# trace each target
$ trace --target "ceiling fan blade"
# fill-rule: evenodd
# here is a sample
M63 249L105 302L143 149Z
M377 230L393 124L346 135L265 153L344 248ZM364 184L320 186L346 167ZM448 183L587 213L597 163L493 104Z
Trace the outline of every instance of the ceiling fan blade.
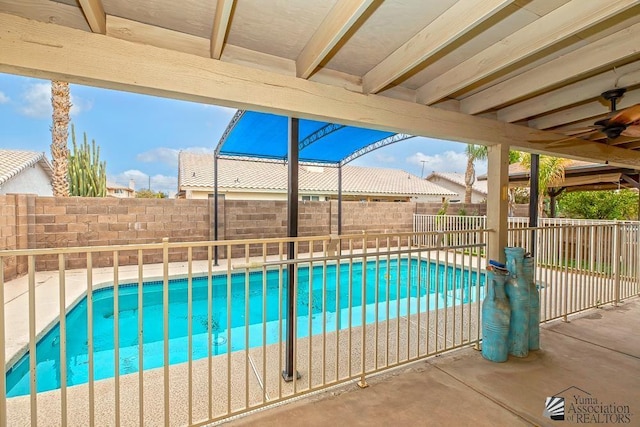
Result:
M623 136L634 137L640 137L640 124L635 124L637 125L632 125L627 127L622 133Z
M591 137L590 135L589 140L595 141L604 139L608 139L608 136L604 133L600 131L596 131L598 132L594 132L590 133Z
M628 125L636 121L640 120L640 103L632 106L618 112L607 122L612 123Z
M585 135L588 135L597 131L599 130L595 127L586 127L584 128L568 129L562 130L562 132L560 133L577 137Z

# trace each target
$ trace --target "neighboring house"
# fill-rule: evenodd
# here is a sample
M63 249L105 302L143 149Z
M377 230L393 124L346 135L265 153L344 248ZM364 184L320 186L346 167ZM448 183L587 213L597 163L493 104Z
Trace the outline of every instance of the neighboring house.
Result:
M394 201L403 202L410 201L441 202L445 199L457 196L453 192L401 170L350 166L344 166L342 170L342 190L343 200L370 201ZM218 192L227 199L258 200L287 200L288 165L284 162L266 161L251 161L222 158L218 160ZM188 152L181 152L179 156L178 198L206 198L213 194L214 176L214 155ZM338 198L338 168L328 166L313 166L301 164L299 170L299 200L324 201Z
M106 186L107 188L107 197L126 198L135 198L136 194L135 192L133 180L130 180L128 187L118 184L110 182L107 182Z
M35 194L41 196L53 196L52 183L53 170L51 165L44 153L38 152L18 150L0 149L0 194Z
M433 172L425 178L427 180L457 194L456 198L451 198L449 202L464 202L466 187L464 174L447 172ZM486 201L487 195L487 181L479 181L477 178L472 187L471 203L482 203Z

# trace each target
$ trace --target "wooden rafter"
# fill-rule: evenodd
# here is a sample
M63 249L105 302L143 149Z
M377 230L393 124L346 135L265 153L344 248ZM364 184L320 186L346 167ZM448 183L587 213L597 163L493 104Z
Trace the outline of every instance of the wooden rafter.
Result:
M567 123L576 122L593 117L599 117L608 113L608 108L602 101L596 101L543 116L537 118L529 121L529 126L539 129L547 129L559 126ZM624 109L640 102L640 89L626 92L623 98L618 101L618 110Z
M106 22L106 33L108 36L143 44L184 52L205 57L209 57L210 53L210 41L205 38L192 35L142 23L110 15L108 15Z
M0 52L0 71L51 79L63 78L67 81L184 100L282 114L294 114L298 117L462 142L487 145L501 144L523 150L589 161L607 161L611 164L637 167L640 163L640 153L615 147L538 130L380 96L355 93L346 89L211 59L34 21L7 14L0 14Z
M217 4L214 21L213 30L211 38L211 57L214 59L220 59L223 49L225 38L227 33L232 11L233 9L234 0L217 0Z
M636 150L640 148L640 141L636 141L634 142L630 142L625 144L624 147L625 149L632 150Z
M456 40L510 4L512 0L461 0L455 4L396 50L383 61L367 73L363 78L363 89L365 93L377 93L391 83L401 77Z
M640 138L636 137L621 136L609 142L610 145L618 146L628 144L632 142L636 142L636 141L640 140Z
M106 15L101 0L78 0L79 4L92 31L96 33L105 34L106 32Z
M498 110L498 119L507 122L513 122L535 116L546 111L558 110L569 105L582 102L591 99L605 91L617 87L626 87L640 84L640 63L632 63L615 69L537 96L505 108Z
M419 88L417 92L417 102L429 105L456 92L505 68L588 28L637 4L637 0L594 0L587 2L580 0L573 0L521 29L465 61Z
M475 114L512 101L571 80L577 76L583 75L638 53L638 40L640 40L640 23L632 26L568 53L544 64L468 97L461 101L461 110L469 114Z
M374 4L374 0L340 0L335 5L312 36L296 60L296 73L298 77L307 79L314 72L317 67L340 41L349 30L368 9Z

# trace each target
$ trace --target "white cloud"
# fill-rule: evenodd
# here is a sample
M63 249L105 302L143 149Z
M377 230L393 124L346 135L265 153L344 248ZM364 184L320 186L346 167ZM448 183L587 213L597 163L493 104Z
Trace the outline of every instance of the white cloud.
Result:
M465 173L467 161L467 156L465 152L445 151L445 152L432 155L427 155L421 152L417 152L405 160L410 164L419 165L421 169L424 161L424 175L426 176L433 172L448 172ZM476 161L475 164L476 175L485 174L488 167L486 161Z
M0 90L0 104L8 103L10 100L10 98L2 92Z
M125 186L129 186L130 180L134 180L134 186L135 190L139 190L151 188L154 191L161 191L167 194L171 197L177 192L177 176L169 176L158 174L151 176L139 170L133 170L128 170L120 174L109 176L109 182L111 182Z
M24 115L35 118L50 118L52 114L51 99L51 83L35 83L28 86L26 90L23 94L23 102L19 110ZM76 116L82 112L92 109L92 103L88 101L71 94L70 96L72 105L70 112L71 116Z
M164 147L160 147L144 152L140 153L136 156L136 160L147 163L162 163L177 169L178 165L178 157L180 150ZM213 149L204 147L191 147L183 149L183 151L187 151L201 153L213 153Z
M466 154L462 152L446 151L445 152L432 155L426 155L419 151L406 159L408 163L417 165L421 167L424 163L425 176L434 171L439 172L456 172L463 173L466 167Z
M140 153L136 156L136 160L147 163L162 163L166 164L170 166L177 166L178 162L178 156L179 150L164 147L160 147L151 150Z

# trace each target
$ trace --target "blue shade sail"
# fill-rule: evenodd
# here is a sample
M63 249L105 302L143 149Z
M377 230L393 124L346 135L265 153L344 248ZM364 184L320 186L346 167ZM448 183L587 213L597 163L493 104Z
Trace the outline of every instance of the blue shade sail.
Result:
M231 156L254 157L272 159L286 159L288 143L288 117L260 112L245 111L239 118L231 123L227 131L220 141L218 151L220 155ZM303 119L299 119L299 137L300 147L299 158L300 162L325 163L339 163L353 153L394 135L396 133L368 129L350 126L334 125L329 123Z

